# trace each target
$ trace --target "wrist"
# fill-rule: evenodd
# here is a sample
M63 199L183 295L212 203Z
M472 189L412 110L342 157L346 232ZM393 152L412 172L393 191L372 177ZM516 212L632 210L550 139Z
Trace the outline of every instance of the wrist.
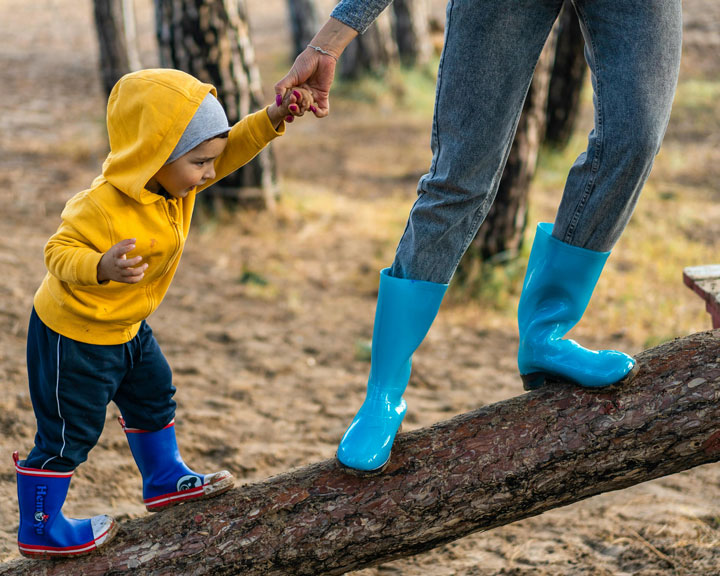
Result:
M97 268L97 272L96 276L98 284L101 284L109 280L109 278L105 276L104 271L102 265L103 261L102 257L101 259L98 263Z
M349 43L358 35L358 32L349 26L331 17L316 34L309 43L308 46L320 53L333 58L337 61L340 56Z
M320 47L312 44L308 44L307 47L308 48L312 49L321 54L327 56L331 58L336 62L338 61L338 57L331 53L331 52Z
M273 127L277 130L282 123L284 118L277 106L273 103L266 108L266 112L269 119Z

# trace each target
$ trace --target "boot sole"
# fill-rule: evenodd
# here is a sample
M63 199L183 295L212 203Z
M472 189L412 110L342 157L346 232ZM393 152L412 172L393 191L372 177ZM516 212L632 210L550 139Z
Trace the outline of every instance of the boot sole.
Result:
M208 484L203 486L203 492L199 494L185 498L181 496L176 499L170 500L162 504L151 507L146 506L147 512L158 512L189 501L204 500L218 496L230 490L234 485L234 477L229 473L225 473L227 474L213 480Z
M537 373L522 374L520 375L523 383L524 390L529 391L535 390L543 387L546 381L547 374L542 372L535 372Z
M19 549L20 554L24 557L37 560L59 560L84 556L88 556L96 553L111 541L116 535L119 529L117 521L113 520L112 524L104 536L102 543L96 545L91 549L79 551L51 551L47 550L35 553Z
M523 375L520 375L523 383L524 390L529 391L536 390L544 386L548 378L553 379L559 378L553 374L542 372L536 372ZM593 387L583 386L578 383L577 384L586 390L593 391L601 391L611 387L627 384L635 378L639 371L639 366L636 362L632 369L621 379L609 385L600 387Z
M370 470L363 470L350 467L340 461L336 453L335 457L337 462L344 471L354 476L361 477L371 477L381 475L385 470L389 464L392 456L392 452L388 455L388 459L380 467ZM396 434L396 439L403 429L403 425L402 422Z
M363 478L367 478L381 475L387 467L390 461L390 456L388 459L383 465L378 468L371 470L362 470L350 467L344 464L338 459L336 454L336 459L341 468L347 473L354 476Z

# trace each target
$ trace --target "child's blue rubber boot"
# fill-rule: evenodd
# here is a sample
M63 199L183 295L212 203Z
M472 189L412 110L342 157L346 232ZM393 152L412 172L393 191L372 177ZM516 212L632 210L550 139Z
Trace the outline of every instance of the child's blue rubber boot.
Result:
M18 549L23 556L41 559L50 559L80 556L94 551L112 539L118 529L113 518L103 515L83 520L69 519L64 516L61 510L67 494L73 472L58 472L41 469L26 468L18 461L18 453L14 452L13 457L17 474L17 482L20 519L18 534Z
M344 466L363 472L377 472L387 464L395 437L404 417L407 406L402 396L410 378L412 354L423 340L436 316L448 285L389 277L389 269L383 269L381 275L373 333L371 356L371 366L365 401L341 440L336 456Z
M609 350L594 351L582 347L574 341L563 338L582 318L610 252L598 252L572 246L552 237L553 224L539 223L533 244L518 309L519 340L518 367L526 390L536 389L543 385L547 375L569 380L582 386L596 388L609 386L621 380L633 369L635 362L633 358L619 351Z
M198 474L187 467L181 457L178 449L173 421L161 430L153 432L127 427L121 417L119 420L126 434L131 451L143 478L143 497L147 510L153 512L189 500L213 497L223 493L233 487L234 477L225 470L208 475Z

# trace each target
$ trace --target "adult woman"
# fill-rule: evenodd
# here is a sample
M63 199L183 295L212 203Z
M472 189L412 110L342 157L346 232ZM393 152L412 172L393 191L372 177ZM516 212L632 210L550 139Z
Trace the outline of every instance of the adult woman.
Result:
M373 472L386 465L394 437L407 409L402 394L409 379L411 358L433 321L453 272L492 204L537 60L564 0L515 0L506 3L487 0L451 0L447 7L444 47L439 67L432 133L433 158L429 171L419 180L418 194L391 268L382 271L373 336L372 363L366 400L341 441L337 456L346 467ZM628 223L665 132L678 76L681 42L681 0L573 0L585 36L587 61L591 70L596 121L585 150L571 168L554 224L539 224L519 305L520 346L517 361L526 389L541 386L547 375L559 376L584 386L603 387L624 379L634 366L634 359L618 351L590 351L562 337L581 319L610 252ZM312 90L317 104L317 117L329 114L329 92L337 59L355 35L363 32L391 0L342 0L287 75L275 87L279 94L297 84Z

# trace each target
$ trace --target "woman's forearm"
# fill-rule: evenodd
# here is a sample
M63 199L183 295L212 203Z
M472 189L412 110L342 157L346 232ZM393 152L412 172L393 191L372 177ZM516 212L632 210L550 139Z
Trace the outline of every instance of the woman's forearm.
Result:
M358 34L356 30L334 18L331 17L316 34L310 43L311 46L319 48L329 53L337 59L342 53L347 46Z

